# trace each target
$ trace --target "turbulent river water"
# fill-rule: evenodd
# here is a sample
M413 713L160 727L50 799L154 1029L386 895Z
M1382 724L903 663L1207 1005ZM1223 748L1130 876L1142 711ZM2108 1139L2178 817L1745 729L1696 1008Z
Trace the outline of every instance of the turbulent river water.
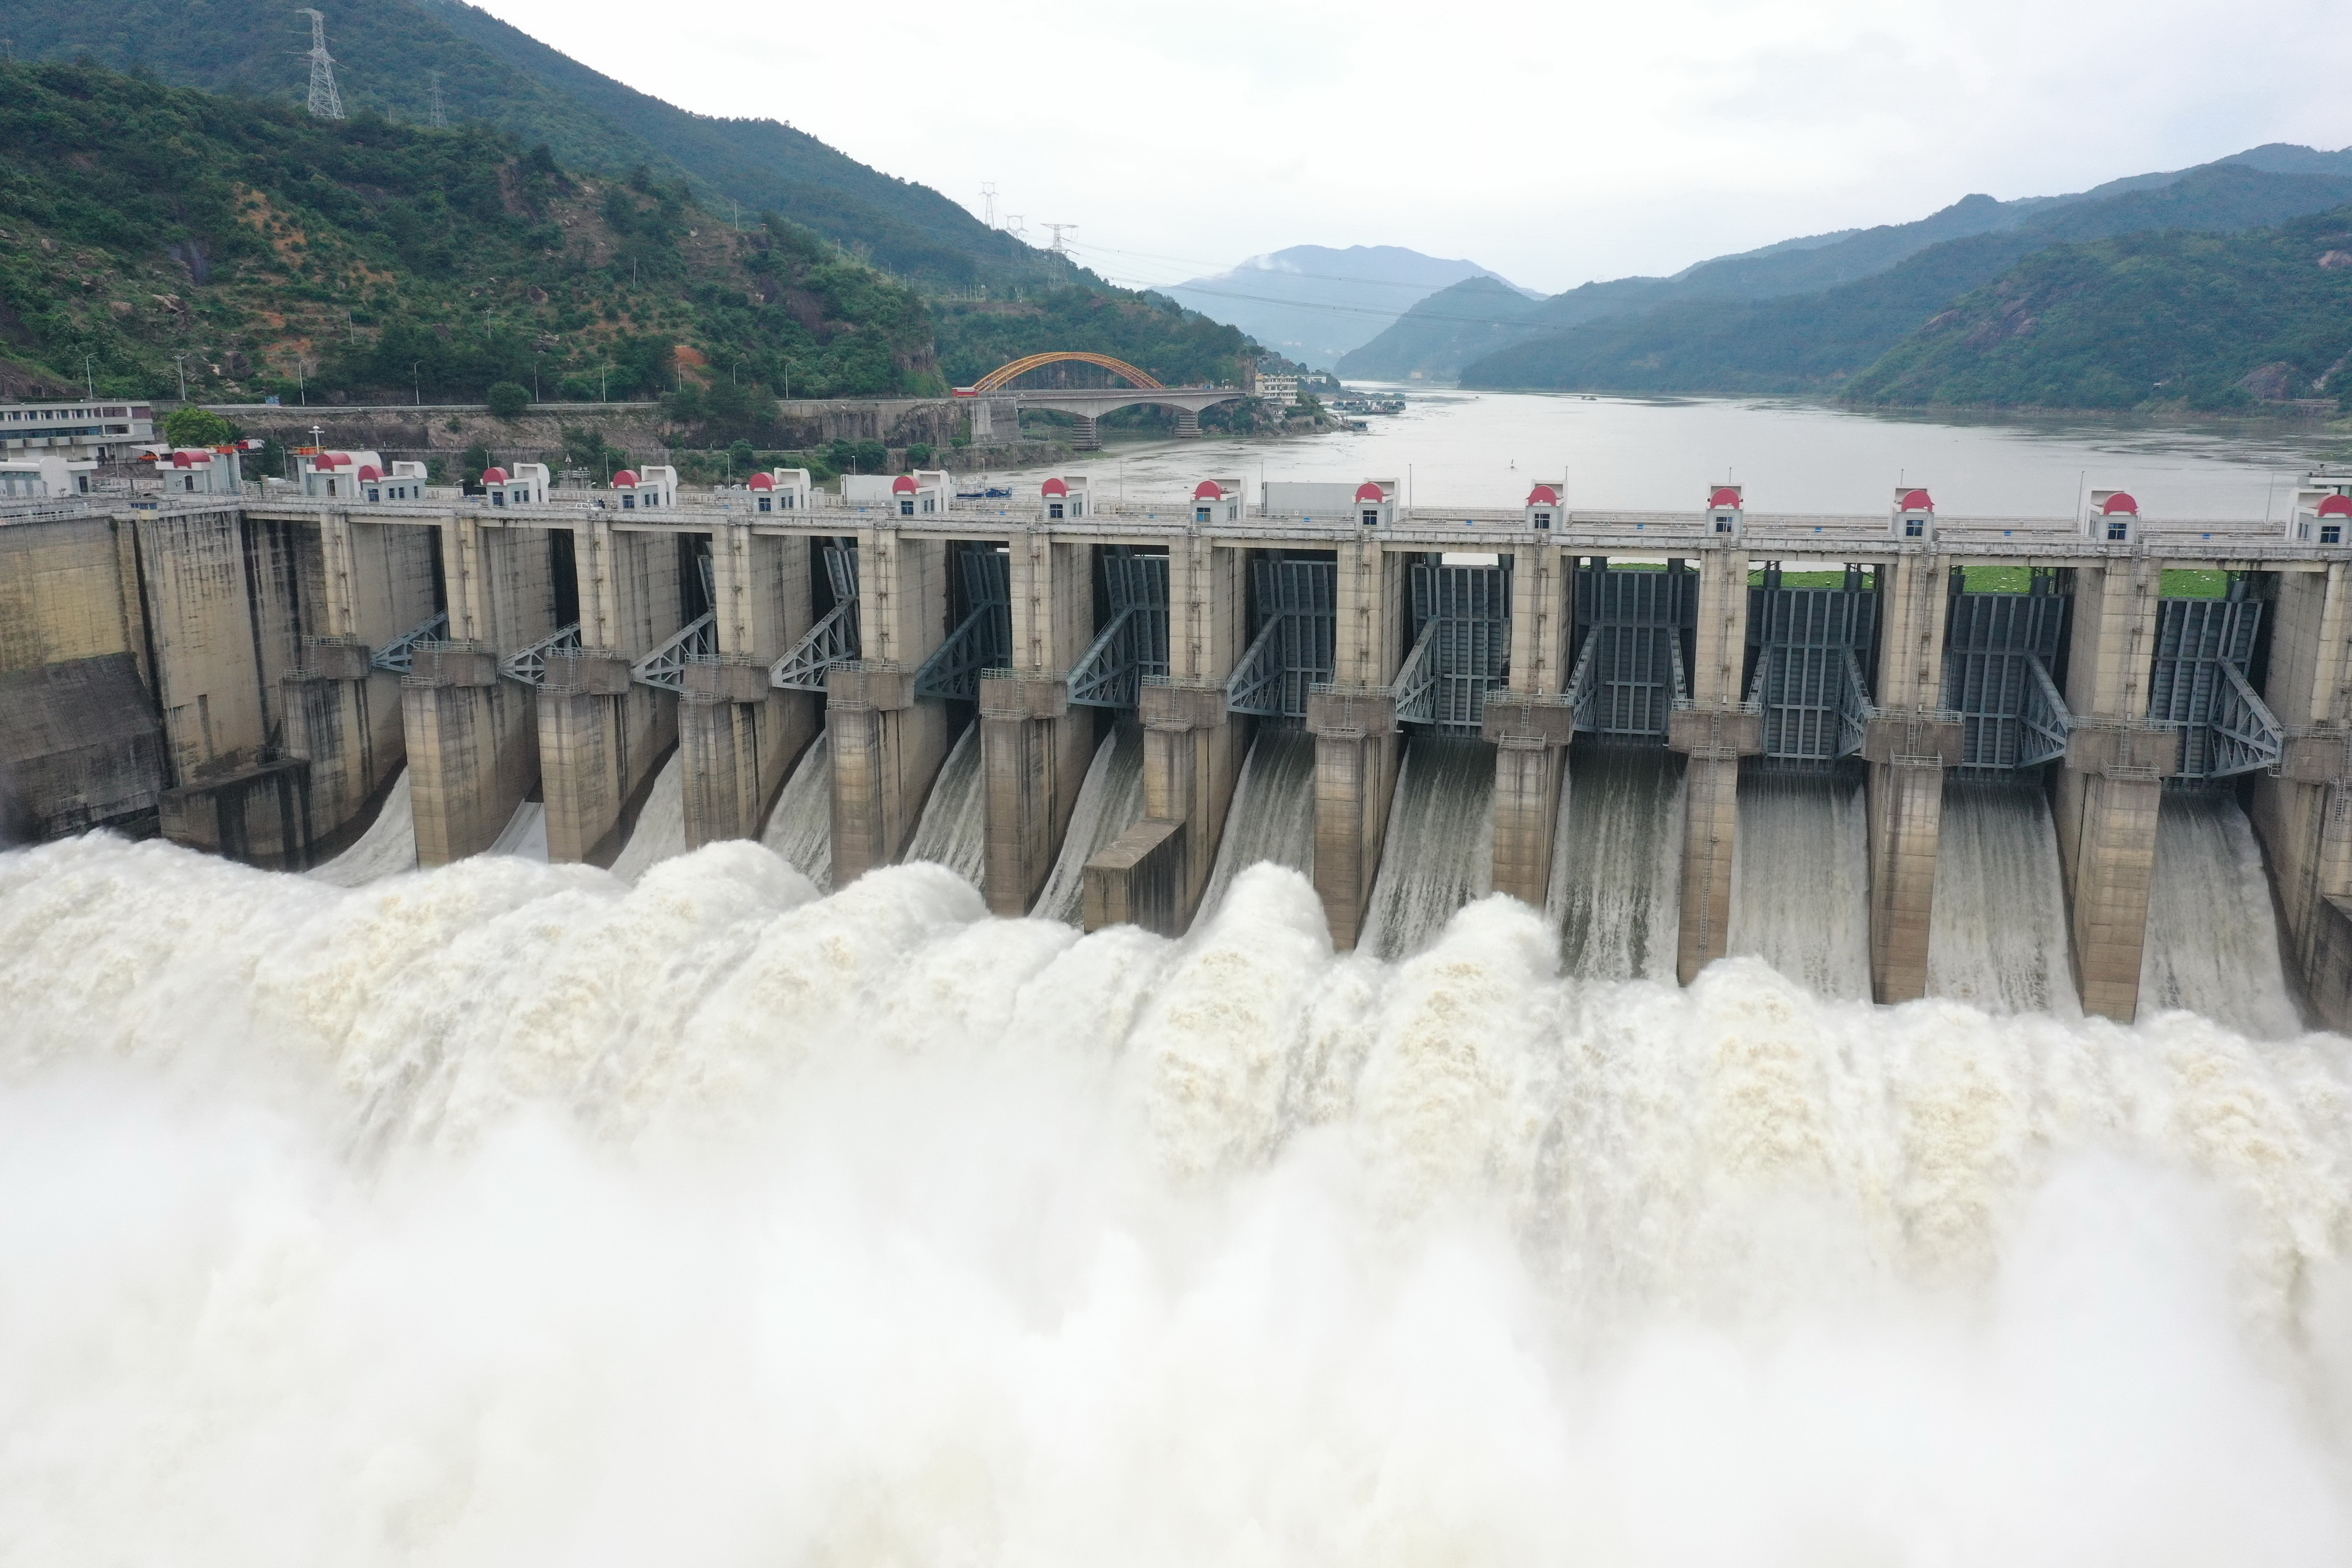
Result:
M1240 871L1208 924L1185 941L986 916L971 886L935 865L887 868L828 896L762 844L719 843L622 877L502 855L345 888L101 836L0 856L0 1558L28 1563L341 1563L2336 1564L2352 1552L2352 1046L2328 1036L2260 1042L2183 1011L2128 1028L1935 999L1894 1009L1818 998L1752 958L1722 963L1694 986L1562 977L1559 928L1505 899L1473 901L1402 962L1332 954L1307 881L1276 864Z

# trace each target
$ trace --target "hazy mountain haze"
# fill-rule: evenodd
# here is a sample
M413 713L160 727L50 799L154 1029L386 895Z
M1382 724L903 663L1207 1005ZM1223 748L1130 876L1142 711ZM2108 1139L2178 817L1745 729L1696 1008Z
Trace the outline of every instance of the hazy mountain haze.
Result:
M1341 355L1375 337L1418 300L1465 279L1482 277L1511 288L1507 279L1470 261L1438 258L1394 246L1352 246L1343 249L1306 244L1248 258L1237 267L1160 290L1186 306L1252 334L1264 346L1289 358L1326 369Z

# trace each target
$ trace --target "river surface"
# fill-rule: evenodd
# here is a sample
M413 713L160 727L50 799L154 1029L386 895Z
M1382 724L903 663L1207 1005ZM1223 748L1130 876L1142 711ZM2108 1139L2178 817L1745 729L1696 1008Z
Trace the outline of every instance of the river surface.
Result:
M1927 486L1943 511L1952 516L2072 517L2087 487L2129 488L2152 517L2281 517L2292 481L2345 442L2315 425L2164 425L2091 416L1978 422L1864 413L1787 400L1628 398L1397 390L1409 400L1403 414L1366 416L1367 432L1273 439L1118 444L1069 465L990 476L1034 481L1049 472L1090 475L1097 495L1138 504L1180 500L1201 477L1241 479L1255 503L1261 481L1397 479L1411 504L1423 508L1518 507L1532 483L1566 481L1569 507L1586 510L1697 510L1708 484L1737 479L1753 511L1874 514L1886 509L1897 483Z

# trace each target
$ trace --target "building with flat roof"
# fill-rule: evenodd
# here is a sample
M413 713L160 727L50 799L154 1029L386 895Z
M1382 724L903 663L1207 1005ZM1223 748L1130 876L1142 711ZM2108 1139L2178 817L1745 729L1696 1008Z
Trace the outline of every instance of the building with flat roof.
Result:
M138 448L154 444L155 419L152 406L132 401L96 401L0 404L0 458L20 458L47 454L95 461L127 460Z

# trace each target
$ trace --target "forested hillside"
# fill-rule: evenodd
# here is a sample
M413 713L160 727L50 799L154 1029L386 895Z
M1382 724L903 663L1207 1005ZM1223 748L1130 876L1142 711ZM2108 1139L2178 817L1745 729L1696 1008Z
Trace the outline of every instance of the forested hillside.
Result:
M2213 411L2294 398L2324 397L2352 404L2352 206L2245 234L2143 233L2045 250L1958 301L1852 382L1849 397L1874 403L1944 403L2109 409L2165 402Z
M367 114L333 123L264 100L194 92L79 65L0 65L0 352L63 383L124 396L173 394L184 367L192 399L257 402L265 393L478 402L499 380L536 387L542 398L648 395L680 382L681 344L731 389L761 384L815 393L940 392L928 311L918 295L780 216L736 228L696 204L683 185L643 172L620 180L573 175L544 148L528 152L485 126L431 131Z
M726 120L689 113L593 71L461 0L369 0L362 5L323 5L345 107L417 125L430 123L436 76L447 123L479 120L509 131L524 146L544 142L567 169L619 176L643 165L666 183L684 180L714 213L776 211L896 272L959 287L984 280L1051 282L1068 268L986 225L935 190L876 171L790 126L766 120ZM283 0L0 0L0 28L18 59L89 60L119 70L149 72L166 83L299 103L307 80L308 21Z
M2333 174L2276 173L2232 162L2211 164L2160 186L2046 208L2012 225L1930 246L1883 272L1818 293L1760 300L1685 302L1596 320L1501 350L1465 367L1460 379L1467 386L1672 392L1780 392L1835 391L1960 296L1998 277L2029 255L2071 241L2158 230L2235 232L2329 208L2352 197L2352 180Z

